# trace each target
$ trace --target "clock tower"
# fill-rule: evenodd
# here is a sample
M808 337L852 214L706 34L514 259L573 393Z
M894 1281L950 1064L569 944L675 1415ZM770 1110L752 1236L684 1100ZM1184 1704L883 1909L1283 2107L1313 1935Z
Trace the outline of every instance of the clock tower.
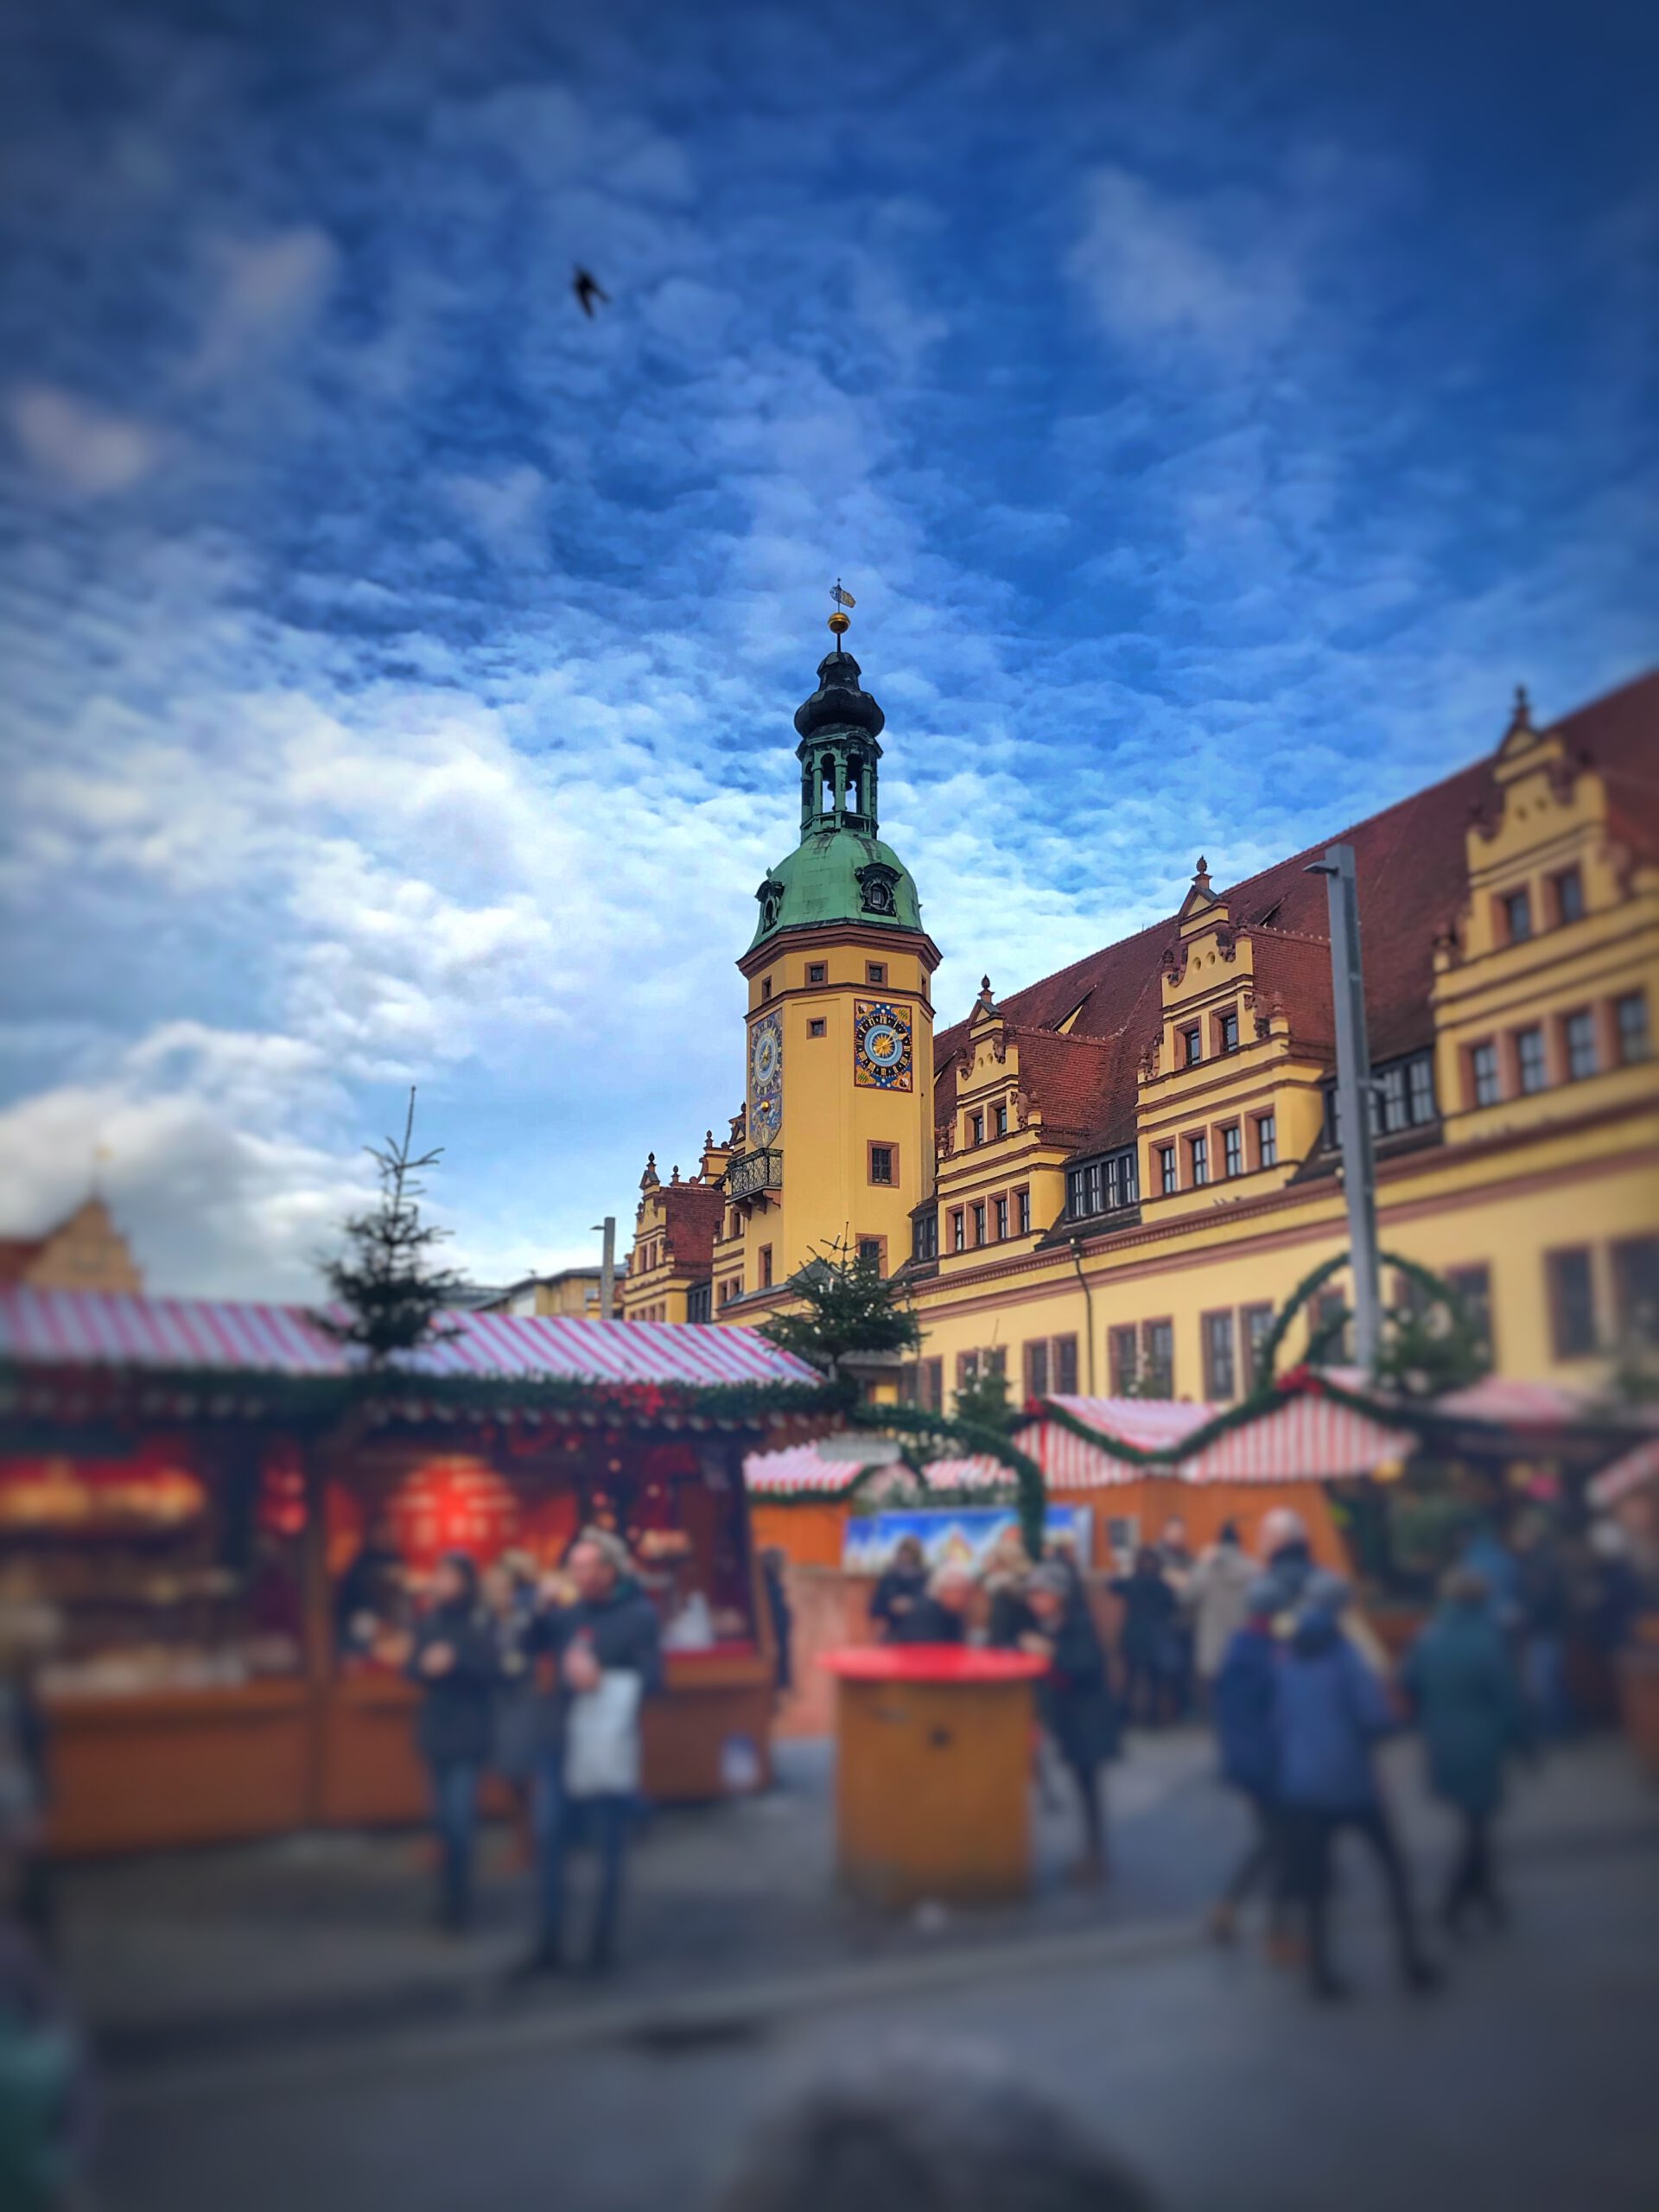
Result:
M931 976L941 957L923 927L914 882L896 855L879 836L878 782L883 711L861 685L860 664L840 644L848 618L839 611L830 619L837 643L817 667L818 686L794 715L801 779L801 842L760 884L755 937L738 964L748 984L746 1102L740 1146L724 1172L728 1205L714 1259L715 1314L734 1298L781 1288L815 1254L844 1247L875 1253L885 1274L911 1256L911 1211L932 1193L934 1167Z

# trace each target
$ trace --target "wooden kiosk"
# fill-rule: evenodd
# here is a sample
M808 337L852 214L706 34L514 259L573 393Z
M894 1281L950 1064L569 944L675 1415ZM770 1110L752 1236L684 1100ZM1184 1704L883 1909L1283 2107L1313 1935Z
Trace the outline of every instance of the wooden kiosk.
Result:
M410 1629L438 1554L463 1548L485 1567L509 1548L552 1569L581 1526L596 1522L625 1535L668 1628L667 1691L645 1713L645 1789L661 1800L712 1798L767 1778L774 1666L770 1624L758 1587L741 1470L758 1442L808 1436L828 1426L820 1377L747 1331L485 1314L450 1316L447 1338L368 1379L302 1309L12 1288L0 1291L0 1603L53 1624L38 1682L50 1727L54 1843L62 1853L99 1853L271 1834L309 1826L409 1822L425 1817L425 1783L412 1747L415 1691L401 1671Z

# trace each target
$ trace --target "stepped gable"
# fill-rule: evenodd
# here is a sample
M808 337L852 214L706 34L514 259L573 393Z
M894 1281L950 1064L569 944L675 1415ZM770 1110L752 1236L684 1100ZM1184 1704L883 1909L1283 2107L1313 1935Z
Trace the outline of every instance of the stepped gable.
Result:
M1252 935L1260 1005L1281 997L1296 1040L1330 1055L1332 1030L1325 880L1305 872L1332 842L1349 842L1356 849L1371 1055L1379 1063L1431 1045L1434 938L1455 924L1463 902L1468 825L1496 803L1490 756L1220 893L1236 927ZM1133 1137L1136 1067L1160 1029L1160 963L1178 929L1174 914L999 1001L998 1012L1023 1035L1031 1029L1049 1033L1075 1014L1070 1039L1109 1040L1116 1048L1090 1142L1103 1147ZM1606 785L1613 833L1638 853L1659 859L1659 670L1566 716L1545 733L1560 735L1571 757L1597 770ZM936 1033L937 1117L947 1123L955 1103L954 1061L969 1039L966 1020ZM1027 1093L1048 1112L1039 1077Z

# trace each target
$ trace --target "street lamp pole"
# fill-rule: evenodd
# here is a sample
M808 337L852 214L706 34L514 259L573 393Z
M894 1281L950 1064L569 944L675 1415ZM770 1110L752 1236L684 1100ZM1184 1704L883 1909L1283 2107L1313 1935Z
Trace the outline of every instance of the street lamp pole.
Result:
M601 1224L593 1224L594 1230L602 1232L602 1243L600 1289L600 1316L607 1321L614 1318L614 1274L616 1217L607 1216Z
M1376 1166L1372 1123L1372 1080L1367 1033L1354 849L1348 844L1335 844L1307 871L1326 877L1337 1051L1337 1099L1345 1200L1348 1216L1357 1362L1367 1376L1373 1372L1380 1348L1381 1322L1376 1199Z

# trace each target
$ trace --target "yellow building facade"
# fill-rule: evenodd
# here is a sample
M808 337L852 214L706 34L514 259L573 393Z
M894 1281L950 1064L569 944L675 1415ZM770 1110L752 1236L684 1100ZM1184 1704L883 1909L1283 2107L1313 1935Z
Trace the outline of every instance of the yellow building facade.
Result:
M739 964L747 982L747 1096L725 1145L709 1142L680 1202L648 1170L624 1309L659 1318L759 1320L788 1301L787 1281L819 1251L862 1249L908 1287L925 1332L908 1392L938 1406L987 1364L1006 1372L1014 1395L1147 1393L1224 1402L1249 1389L1255 1346L1295 1285L1347 1243L1334 1109L1334 1026L1325 887L1306 852L1223 890L1203 859L1171 918L999 1001L986 978L966 1020L936 1033L930 993L938 960L908 874L876 835L880 715L849 654L835 652L799 714L803 844L760 886L760 925ZM1541 730L1522 698L1494 754L1332 838L1355 847L1373 1071L1381 1244L1456 1287L1503 1374L1599 1387L1618 1351L1659 1334L1659 1065L1652 1052L1659 930L1659 677L1649 677ZM670 1238L670 1203L708 1233ZM1385 1303L1408 1290L1384 1267Z

